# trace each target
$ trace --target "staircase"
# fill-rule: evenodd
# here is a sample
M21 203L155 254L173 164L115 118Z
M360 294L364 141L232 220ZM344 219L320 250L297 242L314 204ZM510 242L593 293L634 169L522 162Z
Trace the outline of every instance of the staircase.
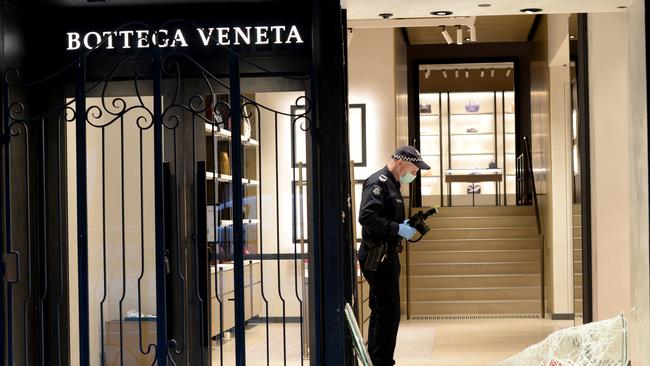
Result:
M582 217L581 210L581 205L573 205L573 261L574 275L573 273L574 281L574 311L577 318L582 318L583 311L582 292L583 291L582 284L582 231L581 221Z
M446 315L460 315L464 314L483 315L494 314L507 315L522 314L541 315L541 254L534 210L532 206L508 207L475 207L439 208L439 214L428 221L431 230L420 242L409 246L409 264L410 314L412 318Z

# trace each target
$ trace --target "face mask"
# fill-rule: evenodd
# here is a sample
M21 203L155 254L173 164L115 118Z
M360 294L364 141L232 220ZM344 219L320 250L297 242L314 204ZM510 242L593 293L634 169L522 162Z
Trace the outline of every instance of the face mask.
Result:
M408 172L404 175L400 177L400 183L405 184L409 184L417 177Z

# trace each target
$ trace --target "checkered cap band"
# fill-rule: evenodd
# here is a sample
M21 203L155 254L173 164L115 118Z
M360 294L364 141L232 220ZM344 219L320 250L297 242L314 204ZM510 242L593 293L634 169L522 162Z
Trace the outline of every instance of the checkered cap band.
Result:
M417 158L401 155L397 154L393 154L391 157L394 159L407 161L412 162L421 162L424 160L420 157L417 157Z

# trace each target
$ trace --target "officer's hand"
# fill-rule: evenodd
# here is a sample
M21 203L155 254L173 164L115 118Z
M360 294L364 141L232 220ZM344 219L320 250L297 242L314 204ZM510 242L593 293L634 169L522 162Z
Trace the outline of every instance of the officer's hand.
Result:
M415 234L417 230L413 228L405 223L401 223L403 224L399 224L399 228L398 235L408 240L412 238Z

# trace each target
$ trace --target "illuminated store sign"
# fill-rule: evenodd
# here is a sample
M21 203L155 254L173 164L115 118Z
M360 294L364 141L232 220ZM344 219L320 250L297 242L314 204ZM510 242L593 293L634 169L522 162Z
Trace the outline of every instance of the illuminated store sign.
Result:
M123 30L111 32L99 32L93 31L84 33L74 32L67 32L67 51L83 49L89 50L97 47L104 42L102 46L108 49L117 49L146 48L157 46L162 48L171 47L190 47L192 42L199 42L198 46L208 47L212 45L234 46L243 45L251 45L260 46L264 45L301 44L305 42L296 26L275 25L271 26L221 27L195 28L193 36L186 35L185 31L181 29L161 29L156 31L144 30Z

